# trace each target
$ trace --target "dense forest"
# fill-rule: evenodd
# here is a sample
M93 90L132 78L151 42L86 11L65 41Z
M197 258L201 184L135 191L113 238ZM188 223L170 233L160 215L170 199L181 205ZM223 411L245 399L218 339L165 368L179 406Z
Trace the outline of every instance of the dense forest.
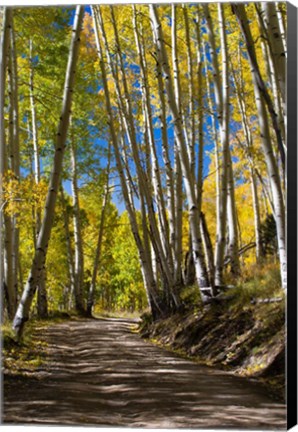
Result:
M286 86L286 3L142 5L13 8L1 7L0 175L1 179L1 284L4 321L11 322L19 338L31 314L45 318L54 311L74 311L83 317L106 311L139 313L149 311L154 320L167 317L184 308L187 303L208 305L234 287L251 290L252 300L277 301L284 297L287 285L285 236Z

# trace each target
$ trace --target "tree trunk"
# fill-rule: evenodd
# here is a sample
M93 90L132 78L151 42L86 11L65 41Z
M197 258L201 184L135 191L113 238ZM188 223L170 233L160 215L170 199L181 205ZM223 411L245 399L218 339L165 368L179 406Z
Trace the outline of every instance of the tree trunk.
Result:
M222 4L218 4L218 13L220 33L222 60L222 84L220 79L214 32L211 16L209 10L208 5L204 3L203 7L205 15L210 46L210 54L213 66L213 71L215 98L217 111L217 116L220 129L220 138L222 150L222 164L220 176L220 192L218 201L217 230L216 238L215 261L215 286L222 287L224 284L223 272L224 268L224 259L226 240L227 201L227 195L228 177L230 168L229 149L229 119L230 115L229 110L229 72L225 24L224 7Z
M69 219L64 194L63 186L60 186L60 192L61 202L63 211L64 225L66 242L67 252L68 269L69 277L69 282L68 305L69 309L72 309L73 303L73 299L75 291L75 274L73 254L70 235L69 224L70 226Z
M287 266L286 243L285 214L285 207L280 178L276 161L273 151L267 114L265 104L266 98L266 94L263 90L263 83L261 79L258 67L252 38L244 6L240 4L234 4L233 7L236 14L245 40L247 45L248 55L250 62L257 108L262 140L262 144L266 162L268 174L272 192L272 197L274 209L274 215L276 224L280 265L282 288L287 289Z
M0 128L0 193L0 249L1 251L0 274L1 287L6 294L7 302L7 309L9 318L12 319L15 311L16 296L15 296L12 261L12 225L10 216L5 213L5 206L7 202L3 200L3 181L8 168L7 163L7 149L4 116L5 94L6 75L8 51L9 49L9 43L11 23L11 9L4 6L3 14L2 33L1 37L0 58L0 114L1 119ZM3 234L2 225L4 219L4 236ZM1 254L3 250L5 254Z
M101 255L102 245L104 230L105 218L106 210L109 199L110 190L109 189L110 165L110 146L109 146L107 167L106 176L106 181L102 205L100 221L98 236L95 255L93 267L92 277L89 291L88 295L87 308L87 316L92 317L92 309L94 304L94 300L96 285L96 281Z
M18 75L17 58L15 37L13 17L13 13L12 13L10 37L11 51L10 50L11 58L11 90L12 94L11 101L12 105L13 139L13 160L12 169L15 179L19 182L20 176L20 156L19 133L19 118L18 95ZM13 280L15 299L15 311L17 306L18 289L19 283L18 277L19 261L19 232L18 221L19 215L17 213L13 215L12 222L13 227L12 240L12 271L14 282Z
M124 172L117 138L114 123L114 118L110 98L102 47L100 42L98 29L104 30L101 25L101 17L100 12L97 7L92 7L92 12L97 50L98 51L99 61L105 96L106 109L109 119L109 124L110 134L115 156L117 169L118 171L121 183L123 196L126 208L129 218L132 231L138 250L143 278L149 304L152 314L155 319L163 313L159 305L156 283L154 279L150 260L149 260L140 236L135 212L131 201Z
M183 129L181 117L179 113L174 92L172 80L167 55L164 44L163 33L155 5L149 5L152 28L158 53L158 61L160 61L165 75L165 87L168 99L169 106L173 120L176 140L178 144L179 153L188 203L190 228L192 239L192 246L196 271L196 276L200 289L209 285L207 270L205 264L202 260L202 240L200 234L200 215L197 207L195 187L190 167L185 138L185 132Z
M29 43L30 57L30 68L29 85L30 105L31 109L32 129L33 150L34 158L33 157L34 173L35 183L38 185L41 179L39 150L38 133L36 114L36 109L34 93L34 82L33 53L33 44L31 39ZM47 318L48 316L47 294L46 289L46 271L44 266L40 273L39 283L37 289L37 309L39 318ZM33 243L36 245L41 225L41 217L40 210L38 209L35 216L36 221L35 232L36 239Z
M79 197L77 179L77 173L76 154L73 131L71 131L70 147L71 153L71 169L72 173L71 182L72 191L73 209L74 242L75 255L74 258L74 267L75 289L74 293L75 297L75 307L77 312L84 315L85 311L84 298L84 262L83 245L81 227L80 212Z
M14 319L13 326L18 338L22 336L25 323L29 318L29 314L32 302L38 285L41 272L44 266L53 223L57 193L59 187L64 153L69 122L72 98L77 58L79 50L80 34L84 10L80 5L76 9L76 13L72 35L65 81L62 109L59 125L56 137L54 161L46 201L44 214L38 239L37 246L28 279Z
M239 25L241 29L244 40L246 44L247 52L251 66L253 77L255 83L254 85L258 86L258 91L262 97L263 103L267 106L271 119L273 128L275 132L278 147L284 171L285 169L285 164L286 150L283 144L282 135L278 122L278 117L275 111L272 101L262 77L260 71L258 64L255 50L254 46L254 42L252 37L244 5L240 4L233 4L233 9L238 19Z

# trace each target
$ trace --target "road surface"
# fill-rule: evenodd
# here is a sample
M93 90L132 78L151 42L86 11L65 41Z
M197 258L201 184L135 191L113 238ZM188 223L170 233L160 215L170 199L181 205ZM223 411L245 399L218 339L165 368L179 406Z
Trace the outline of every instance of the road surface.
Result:
M49 343L48 362L40 367L33 375L20 380L10 379L5 380L4 389L4 416L3 421L7 424L64 425L165 428L188 428L285 429L285 406L270 399L263 388L258 383L234 376L229 373L198 365L142 340L139 335L131 332L132 320L112 319L89 320L85 319L55 324L42 331L41 338Z

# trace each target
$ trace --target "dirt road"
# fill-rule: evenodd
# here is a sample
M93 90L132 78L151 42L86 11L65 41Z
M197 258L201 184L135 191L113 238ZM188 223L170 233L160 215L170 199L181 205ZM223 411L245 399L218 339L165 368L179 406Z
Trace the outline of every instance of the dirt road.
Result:
M19 382L9 379L4 384L4 423L56 425L90 425L124 427L177 428L214 428L285 429L285 406L269 399L263 389L256 383L230 375L224 372L200 366L143 341L137 334L130 333L132 322L128 320L105 319L96 320L73 321L52 325L39 336L49 343L49 364L38 369L34 377L23 379Z

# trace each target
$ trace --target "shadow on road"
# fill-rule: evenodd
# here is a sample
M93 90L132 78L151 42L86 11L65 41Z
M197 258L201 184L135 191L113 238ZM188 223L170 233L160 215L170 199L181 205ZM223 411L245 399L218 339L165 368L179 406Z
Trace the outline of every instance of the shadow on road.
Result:
M285 406L271 400L257 383L220 371L198 365L145 342L129 330L133 321L122 319L104 319L73 321L54 325L46 330L41 337L49 343L49 365L37 371L35 379L29 378L20 382L7 380L4 386L4 423L24 423L63 425L88 425L163 428L215 428L260 429L284 429L286 425L286 417Z

